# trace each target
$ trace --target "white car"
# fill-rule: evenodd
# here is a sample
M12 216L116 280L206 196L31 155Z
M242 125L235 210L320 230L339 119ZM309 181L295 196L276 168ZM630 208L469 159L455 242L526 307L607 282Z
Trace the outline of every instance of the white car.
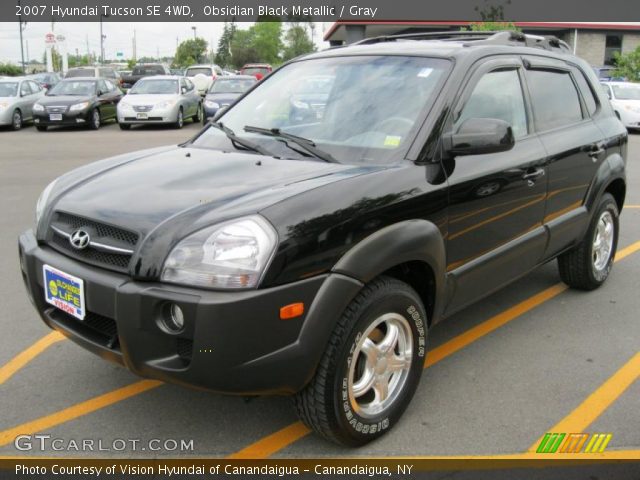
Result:
M625 82L615 82L600 82L610 100L617 116L628 129L640 129L640 84Z
M195 85L200 95L204 96L218 76L222 76L224 74L222 69L218 65L212 64L207 65L192 65L185 70L185 76L191 79Z
M25 122L33 119L33 114L32 109L35 102L44 96L45 90L36 82L32 80L20 77L8 77L4 78L0 77L0 126L10 126L14 130L20 130Z
M177 128L182 128L185 119L191 118L195 122L200 122L202 111L202 100L193 83L185 77L159 75L140 79L128 92L117 105L117 118L121 129L128 130L133 124L146 124L157 123L172 124Z

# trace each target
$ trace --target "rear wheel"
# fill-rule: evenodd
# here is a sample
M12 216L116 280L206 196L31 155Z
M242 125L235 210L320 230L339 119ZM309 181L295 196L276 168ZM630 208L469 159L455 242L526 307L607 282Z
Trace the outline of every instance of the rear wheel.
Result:
M94 130L98 130L100 128L101 124L101 117L99 109L95 108L90 115L90 120L89 127Z
M23 119L22 114L20 110L16 109L13 113L12 118L12 129L16 131L21 129L23 124Z
M617 204L611 194L606 193L601 198L590 226L582 242L574 248L558 257L558 265L561 278L570 287L583 290L592 290L602 285L609 276L614 260L617 247L619 228L619 213Z
M418 295L410 286L393 278L380 277L366 286L347 308L335 327L313 380L293 398L300 419L309 427L330 441L349 446L363 445L381 436L395 425L408 405L420 380L424 362L426 337L426 313Z

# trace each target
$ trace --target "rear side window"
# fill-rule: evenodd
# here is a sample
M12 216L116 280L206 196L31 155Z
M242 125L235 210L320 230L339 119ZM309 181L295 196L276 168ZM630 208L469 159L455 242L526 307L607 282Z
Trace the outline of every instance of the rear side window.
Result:
M596 112L598 103L594 95L593 89L591 88L590 83L582 72L575 71L575 77L576 81L584 99L587 111L590 116L591 116Z
M528 70L527 76L536 126L539 131L543 131L575 123L581 121L583 117L578 92L569 72L561 71L535 70Z
M456 128L465 120L471 118L490 118L503 120L511 126L515 137L520 138L528 134L525 106L518 70L510 69L490 72L484 75L475 86L460 115L456 122Z

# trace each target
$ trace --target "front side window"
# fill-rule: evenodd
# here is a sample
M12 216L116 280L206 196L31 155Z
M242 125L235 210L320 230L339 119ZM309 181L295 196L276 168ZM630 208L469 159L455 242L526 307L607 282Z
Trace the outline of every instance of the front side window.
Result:
M532 101L532 106L537 129L543 131L568 125L581 121L583 117L578 92L569 72L564 71L538 70L528 70L527 78Z
M502 120L508 123L512 128L515 138L520 138L528 134L526 112L522 89L517 69L491 71L482 77L475 86L471 95L466 102L460 115L455 123L454 130L469 118L489 118Z
M402 153L414 137L421 114L432 105L451 66L450 60L422 57L388 56L352 56L303 60L284 66L229 109L219 120L238 135L249 139L278 156L289 158L303 157L280 139L249 131L245 127L251 126L269 130L274 129L311 140L316 146L340 162L356 164L361 163L388 164L402 159ZM229 149L230 143L223 132L215 128L209 128L193 142L195 147Z
M13 97L17 96L18 92L18 82L0 82L0 97Z

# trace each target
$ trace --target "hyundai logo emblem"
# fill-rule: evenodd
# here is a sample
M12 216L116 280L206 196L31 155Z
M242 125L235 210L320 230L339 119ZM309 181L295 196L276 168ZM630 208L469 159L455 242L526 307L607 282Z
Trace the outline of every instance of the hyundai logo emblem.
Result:
M88 233L82 229L78 229L70 236L69 240L71 245L76 249L81 250L86 248L90 243L90 237Z

